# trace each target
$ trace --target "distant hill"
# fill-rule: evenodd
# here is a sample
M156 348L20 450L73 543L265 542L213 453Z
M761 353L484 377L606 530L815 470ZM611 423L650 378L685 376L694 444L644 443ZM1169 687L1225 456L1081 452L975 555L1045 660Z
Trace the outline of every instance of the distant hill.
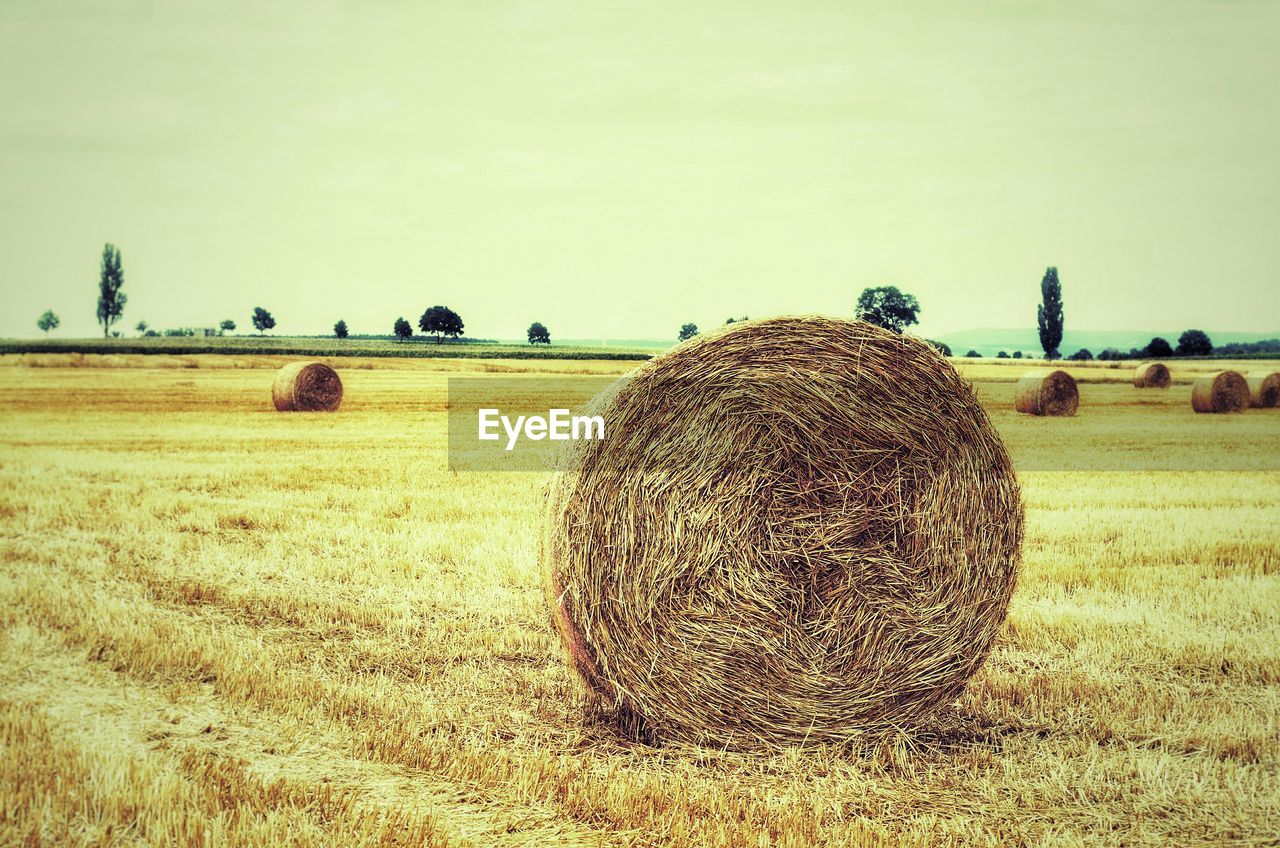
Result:
M962 355L972 348L985 356L995 356L1001 349L1011 353L1020 349L1026 355L1038 355L1042 353L1037 330L1033 327L1028 329L993 328L966 330L940 335L935 338L949 345L955 355ZM1109 347L1126 352L1132 348L1144 348L1153 337L1161 336L1175 346L1182 331L1124 330L1099 331L1087 330L1066 330L1060 349L1061 355L1067 356L1079 349L1086 348L1095 355ZM1265 339L1280 338L1280 330L1268 333L1248 333L1205 330L1216 347L1230 343L1254 342Z

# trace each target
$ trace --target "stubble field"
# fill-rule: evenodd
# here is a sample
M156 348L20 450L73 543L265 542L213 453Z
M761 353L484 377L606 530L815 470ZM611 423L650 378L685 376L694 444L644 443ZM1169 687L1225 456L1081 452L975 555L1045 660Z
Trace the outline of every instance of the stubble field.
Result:
M540 587L536 545L542 477L445 471L445 378L451 374L621 374L627 362L337 361L348 395L338 414L275 414L269 400L275 358L206 356L62 360L51 354L38 362L6 356L0 383L0 844L643 846L1276 844L1280 815L1280 410L1198 417L1190 411L1186 370L1168 392L1136 392L1125 369L1083 367L1079 418L1038 420L1011 412L1012 380L1025 366L962 363L1020 466L1028 523L1022 576L1000 644L963 697L929 726L844 747L756 754L634 745L594 721L559 654Z

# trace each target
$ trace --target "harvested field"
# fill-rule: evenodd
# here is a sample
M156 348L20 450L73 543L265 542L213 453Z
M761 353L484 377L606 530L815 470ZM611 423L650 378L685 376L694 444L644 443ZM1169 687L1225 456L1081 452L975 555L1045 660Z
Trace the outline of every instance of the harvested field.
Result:
M1070 366L1089 398L1079 417L1054 420L1014 412L1015 367L963 363L1017 467L1027 507L1023 570L992 656L964 693L920 732L883 733L844 745L758 754L632 743L592 718L551 626L538 568L539 483L528 474L449 474L445 468L445 379L452 373L623 373L629 363L400 361L338 363L346 397L332 416L277 415L268 395L278 357L241 367L129 367L0 367L0 745L0 843L178 843L485 846L603 845L1082 844L1113 845L1268 844L1280 817L1280 537L1259 530L1280 522L1280 469L1263 462L1280 439L1280 415L1265 409L1232 416L1195 415L1188 401L1195 371L1234 367L1228 363L1176 363L1169 392L1134 392L1131 367Z

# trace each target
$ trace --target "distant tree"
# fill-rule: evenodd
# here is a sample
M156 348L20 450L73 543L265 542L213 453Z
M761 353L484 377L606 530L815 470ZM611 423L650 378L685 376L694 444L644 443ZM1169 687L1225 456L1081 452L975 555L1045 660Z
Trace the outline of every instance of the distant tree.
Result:
M410 338L413 333L412 327L408 321L402 317L398 317L394 324L394 332L397 337L402 340Z
M1012 355L1012 359L1023 359L1023 352L1017 349Z
M447 307L437 305L429 308L424 312L419 321L419 327L425 333L435 335L439 345L445 336L457 338L463 333L464 327L461 317L456 313Z
M97 321L102 326L105 339L110 335L111 327L120 320L128 298L121 290L124 283L124 276L120 251L113 244L107 243L104 247L100 267L99 292L97 311Z
M973 358L981 358L982 354L975 349L971 349L966 353L966 357Z
M677 336L679 341L684 341L694 337L700 332L696 324L690 322L682 325Z
M1046 269L1041 285L1042 301L1037 310L1038 331L1045 358L1051 360L1059 358L1059 347L1063 338L1064 315L1060 284L1056 266L1051 266Z
M745 315L738 318L731 317L726 320L725 325L729 325L733 324L737 322L744 322L750 319Z
M1068 359L1074 361L1088 361L1093 360L1094 356L1088 349L1082 348L1069 356Z
M1097 359L1101 361L1113 361L1123 359L1124 356L1121 352L1114 348L1108 347L1098 354Z
M1207 334L1200 330L1190 329L1183 332L1179 338L1176 350L1176 354L1180 356L1206 356L1212 354L1213 346Z
M952 357L952 349L946 343L930 339L926 339L925 342L935 348L946 357Z
M859 319L900 334L908 327L918 323L919 302L914 295L902 293L896 286L883 286L864 289L857 301L854 315Z
M56 329L60 324L60 318L51 310L47 310L37 320L37 327L43 331L47 336L50 330Z
M529 344L545 344L549 345L551 342L549 331L542 323L534 321L529 327L527 331L527 336Z
M220 322L219 328L220 330L220 335L227 332L231 332L235 330L237 325L233 320L225 319Z
M1271 354L1280 353L1280 339L1268 339L1255 342L1234 342L1213 348L1216 354L1224 356L1237 356L1245 354Z
M145 336L147 330L149 325L145 320L141 320L135 325L135 329L141 336Z
M340 320L336 322L333 328L335 337L341 339L346 339L350 335L345 320Z
M270 329L276 327L276 322L271 313L261 307L255 307L251 320L254 327L261 334Z
M1170 343L1165 339L1161 337L1154 337L1145 348L1143 352L1144 356L1155 358L1166 358L1174 355L1174 350Z
M160 333L153 329L147 329L144 334L144 337L150 338L159 337Z
M1006 351L1002 350L998 352L997 357L999 359L1007 359L1011 357L1009 355Z

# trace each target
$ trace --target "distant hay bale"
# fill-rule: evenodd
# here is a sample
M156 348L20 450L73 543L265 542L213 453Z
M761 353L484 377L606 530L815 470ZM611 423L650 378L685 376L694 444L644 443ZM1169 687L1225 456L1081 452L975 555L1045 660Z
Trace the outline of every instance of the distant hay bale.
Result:
M1250 405L1250 392L1248 383L1242 375L1235 371L1227 370L1199 377L1193 386L1192 399L1193 409L1198 413L1225 413L1240 412Z
M1280 405L1280 372L1262 371L1252 371L1247 375L1246 380L1249 389L1250 399L1250 406L1254 408L1274 408Z
M1167 389L1171 384L1171 375L1169 369L1163 363L1147 363L1138 366L1134 373L1133 384L1136 388L1146 388Z
M319 362L296 362L285 365L278 371L272 387L273 402L277 411L336 411L343 397L343 386L336 372L327 365Z
M1037 370L1028 373L1018 380L1015 390L1015 407L1018 412L1040 416L1074 416L1078 410L1079 396L1075 380L1066 372L1061 370Z
M971 388L932 346L864 323L818 318L786 318L741 323L690 341L642 366L592 403L608 425L605 440L575 442L549 488L541 552L553 621L575 670L602 711L639 738L735 747L837 741L919 720L957 696L985 659L1007 611L1019 564L1024 511L1008 454Z

